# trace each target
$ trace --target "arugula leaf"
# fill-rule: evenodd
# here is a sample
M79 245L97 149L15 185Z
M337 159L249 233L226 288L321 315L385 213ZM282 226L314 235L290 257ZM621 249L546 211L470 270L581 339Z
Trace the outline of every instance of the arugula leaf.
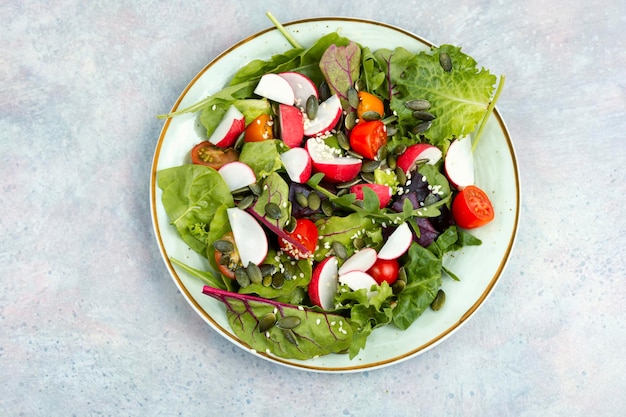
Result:
M231 328L237 337L246 343L253 349L259 352L271 353L279 357L303 360L332 353L341 353L348 350L351 346L353 338L353 328L351 322L346 318L340 315L324 313L254 296L230 292L204 285L203 293L212 297L224 303L227 309L227 317ZM259 326L262 318L269 314L274 314L278 320L285 317L296 317L300 320L300 324L289 330L280 329L278 323L264 332L259 331Z
M422 52L405 61L401 76L394 79L394 93L390 105L391 109L396 112L400 125L415 126L418 121L412 116L412 112L403 105L408 98L426 98L431 104L430 112L436 116L431 126L423 135L433 144L440 145L446 140L470 134L482 120L489 105L497 78L484 68L478 70L476 60L461 52L461 48L450 45L443 45L438 48L432 48L430 52ZM449 55L453 67L450 72L445 71L439 62L439 57L444 52Z
M415 242L409 247L408 260L404 267L407 274L407 281L405 289L397 295L397 305L394 310L393 323L399 328L403 330L407 329L429 306L434 299L442 283L442 263L441 259L427 249L422 247Z
M162 197L162 203L171 222L177 229L183 240L195 251L205 256L207 248L208 225L212 222L216 211L223 205L230 207L234 206L232 195L220 174L215 170L207 166L188 164L165 169L157 172L157 184L163 190Z

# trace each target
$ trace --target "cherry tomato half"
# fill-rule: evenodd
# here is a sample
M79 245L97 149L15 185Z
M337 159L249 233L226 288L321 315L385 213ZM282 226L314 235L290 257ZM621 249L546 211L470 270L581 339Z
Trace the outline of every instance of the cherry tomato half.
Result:
M366 272L373 277L376 282L380 285L385 280L390 286L398 279L399 271L399 265L398 261L394 259L390 260L377 259L373 266Z
M316 226L310 219L300 218L297 221L296 226L293 232L288 234L289 238L297 242L306 248L306 252L299 249L292 243L283 238L279 238L279 245L281 250L293 258L300 259L312 256L316 248L318 239L318 231Z
M238 160L239 154L232 148L221 148L207 141L205 141L198 144L192 149L191 154L192 163L196 164L209 166L215 169L221 168L224 164Z
M234 272L241 263L238 251L237 251L235 243L234 236L232 232L228 232L223 235L221 239L232 243L235 248L232 252L228 253L223 253L217 250L214 250L214 256L220 272L225 276L231 279L235 279L235 272Z
M379 148L387 143L387 135L386 128L383 122L379 120L374 121L361 121L355 125L350 134L350 145L353 150L367 159L375 159Z
M384 105L382 101L376 96L372 94L365 91L359 91L358 93L359 103L356 110L358 120L362 119L364 113L370 111L378 113L382 118L384 115Z
M245 142L258 142L274 138L273 127L273 120L269 114L261 114L256 118L245 128L244 139Z
M482 226L490 222L494 217L494 209L486 193L474 185L470 185L459 192L452 204L452 211L453 217L459 227L469 229Z

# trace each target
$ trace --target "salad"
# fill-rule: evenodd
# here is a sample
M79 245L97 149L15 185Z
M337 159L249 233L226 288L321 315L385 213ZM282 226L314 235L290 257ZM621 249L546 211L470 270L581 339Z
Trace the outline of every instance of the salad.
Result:
M162 202L169 219L187 245L207 259L208 270L193 269L175 258L170 261L205 282L203 293L224 303L232 332L254 350L286 358L304 360L331 353L346 353L352 359L365 347L368 336L378 327L389 325L406 330L428 307L437 310L444 306L443 279L462 279L462 271L449 271L443 264L443 256L464 246L481 244L468 230L489 223L495 214L488 197L474 182L472 150L503 86L503 76L496 87L497 78L454 45L445 45L415 54L403 48L371 50L332 31L305 49L278 24L277 26L294 47L267 60L255 60L243 66L223 89L188 108L162 117L174 117L179 113L196 112L208 138L189 150L191 162L157 171L157 183L162 192Z

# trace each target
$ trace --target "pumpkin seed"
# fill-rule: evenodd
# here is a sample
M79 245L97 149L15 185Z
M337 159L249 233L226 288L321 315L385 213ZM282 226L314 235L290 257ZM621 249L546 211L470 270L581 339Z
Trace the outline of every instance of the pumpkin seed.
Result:
M350 192L348 188L339 188L336 193L337 197L340 197L349 193Z
M288 262L283 264L283 275L285 280L290 280L294 279L297 273L295 266Z
M363 156L359 154L351 149L350 149L346 151L347 154L352 157L358 159L363 159Z
M216 240L213 244L214 249L222 253L229 253L235 250L233 243L227 240L219 239L221 240Z
M381 114L375 111L366 111L361 115L361 119L365 121L371 121L380 120L381 118Z
M331 246L333 251L338 258L343 260L347 258L347 250L343 244L337 241L334 241Z
M417 110L412 113L413 117L419 120L426 121L431 121L435 119L436 117L435 115L429 112L421 110Z
M398 294L404 290L406 286L406 282L398 279L392 286L393 295L394 294Z
M298 204L302 207L304 208L308 207L308 199L306 195L304 193L300 192L296 192L295 195L295 199Z
M250 190L249 186L245 186L231 191L231 194L234 196L238 196L249 193L250 191Z
M365 245L365 241L361 238L355 238L352 243L356 250L357 249L362 249Z
M390 137L394 136L396 134L397 130L396 126L390 125L386 127L387 136Z
M346 182L340 183L336 185L336 188L341 189L348 189L354 185L355 185L361 182L361 179L358 177Z
M347 98L350 105L355 109L358 107L359 103L358 91L353 87L350 87L347 91Z
M360 175L361 179L370 184L375 182L375 180L374 173L370 172L361 172Z
M396 167L394 171L395 174L399 184L401 185L405 185L407 181L407 178L405 173L403 169L399 167Z
M431 302L430 306L434 311L438 311L444 306L445 302L445 297L446 299L445 292L441 289L439 289L436 296L432 302Z
M389 152L388 151L388 147L385 145L384 145L380 147L377 152L376 158L381 161L385 160Z
M344 121L344 125L346 129L351 130L353 129L356 124L356 121L357 117L355 112L349 112L351 113L346 114Z
M443 71L450 72L452 69L452 62L450 57L448 53L444 52L442 52L439 56L439 60L441 67L445 70Z
M363 163L361 168L361 172L374 172L381 165L381 161L379 160L371 160Z
M320 84L319 89L320 100L324 101L327 99L331 96L331 93L330 88L326 81L324 81Z
M263 277L262 284L263 286L268 287L272 284L273 276L267 275Z
M393 154L389 154L386 159L387 164L388 168L393 169L395 169L397 166L396 159L394 155Z
M266 216L272 219L280 219L282 216L282 212L280 208L277 204L270 202L266 204L264 209L265 211Z
M291 329L295 328L301 324L301 320L299 317L295 316L284 316L277 320L276 325L282 329Z
M285 278L283 274L274 274L272 277L271 286L276 289L278 289L282 288L284 284Z
M398 276L398 280L404 281L407 282L407 275L406 271L404 267L403 267L399 269Z
M249 189L254 195L259 196L262 194L262 187L257 183L253 183L248 186Z
M350 149L350 145L349 140L344 132L340 130L336 134L336 138L339 145L342 149L346 150Z
M420 123L419 123L412 129L412 133L416 134L420 134L425 132L425 131L429 129L432 124L432 121L424 121Z
M259 284L262 282L263 278L263 274L259 266L251 262L250 261L245 269L247 274L249 278L252 283Z
M308 197L308 206L311 210L315 210L314 211L319 209L321 204L321 199L319 195L315 192L311 192Z
M276 316L274 313L270 312L262 316L259 320L259 332L264 333L274 326L277 320Z
M323 199L321 205L321 209L324 214L329 217L332 215L334 210L332 202L328 199Z
M248 275L243 267L238 267L234 272L237 283L239 284L241 288L244 288L250 285L251 281Z
M283 228L284 231L288 233L293 233L297 225L297 224L296 220L292 217L285 224Z
M354 84L355 89L358 91L365 91L365 90L367 87L365 81L361 79L358 79Z
M228 255L223 255L220 259L219 264L224 266L228 266L230 264L231 260L230 256Z
M314 95L310 95L306 101L305 107L305 111L307 116L309 120L312 120L316 118L319 106L319 104L316 96Z
M431 193L427 195L424 200L424 205L427 206L437 203L440 199L437 195Z
M283 329L282 331L285 338L287 340L291 343L296 346L298 346L298 343L296 335L291 329Z
M237 205L237 207L243 210L250 207L254 203L255 199L255 195L249 194L247 195L241 199Z
M272 275L276 272L277 268L275 265L271 264L263 264L259 265L260 270L263 276L270 275Z
M407 146L403 144L398 144L393 150L393 154L397 156L401 155L402 154L407 150Z
M405 102L404 104L407 109L414 111L424 110L428 110L429 109L431 105L429 101L424 99L415 99Z

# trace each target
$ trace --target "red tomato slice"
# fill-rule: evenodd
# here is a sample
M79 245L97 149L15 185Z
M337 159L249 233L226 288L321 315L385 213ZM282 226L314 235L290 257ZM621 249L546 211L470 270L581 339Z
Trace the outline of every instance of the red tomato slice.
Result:
M356 124L350 133L350 145L353 150L367 159L375 159L379 148L387 143L387 135L386 128L383 122L379 120L373 121L362 121Z
M238 160L239 154L232 148L221 148L207 141L204 141L194 146L191 152L192 163L196 164L209 166L215 169L221 168L224 164Z
M308 253L305 253L286 240L282 238L279 239L279 245L281 250L293 258L300 259L312 256L316 248L318 239L318 231L316 226L311 220L303 218L298 218L294 231L288 235L290 239L296 241L307 249Z
M367 272L368 274L372 276L377 283L380 284L384 281L391 285L397 280L399 273L399 262L395 259L389 260L377 259L375 263Z
M452 204L452 213L457 225L463 228L468 229L479 227L489 223L494 217L494 209L486 193L474 185L470 185L459 192Z

